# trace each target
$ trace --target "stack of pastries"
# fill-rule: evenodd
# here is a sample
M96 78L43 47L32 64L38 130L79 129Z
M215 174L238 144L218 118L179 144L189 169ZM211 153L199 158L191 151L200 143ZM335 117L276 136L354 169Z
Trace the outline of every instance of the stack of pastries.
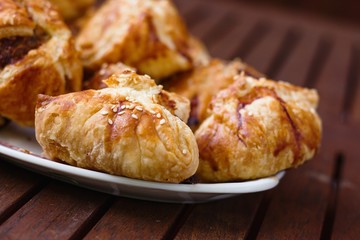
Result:
M282 170L300 165L314 156L320 146L321 136L321 120L316 112L319 96L315 90L266 79L264 75L239 59L227 61L211 57L202 43L188 32L187 28L171 0L117 0L95 1L1 0L0 14L3 20L0 24L0 43L6 50L0 57L2 69L0 73L0 115L21 125L35 126L36 137L46 158L80 167L133 178L151 181L179 183L194 177L201 182L220 182L239 181L270 176ZM69 31L73 22L79 23L77 31ZM14 104L18 108L8 108Z

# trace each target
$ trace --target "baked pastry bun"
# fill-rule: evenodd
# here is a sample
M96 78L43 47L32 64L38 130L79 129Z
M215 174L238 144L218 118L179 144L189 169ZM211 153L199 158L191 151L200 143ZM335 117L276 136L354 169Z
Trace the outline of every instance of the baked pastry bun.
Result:
M46 156L51 159L64 161L72 165L138 179L153 181L178 183L192 176L198 167L198 150L195 138L191 130L180 118L186 122L189 110L189 101L182 97L165 93L160 86L156 86L155 81L146 76L141 76L131 71L126 71L122 74L112 76L104 82L110 87L99 90L89 90L53 97L40 95L38 101L35 124L36 138L42 147Z
M174 92L191 100L191 113L188 125L194 130L205 120L208 114L207 112L211 99L221 90L227 87L234 82L234 78L242 72L243 72L247 75L258 78L265 76L257 71L255 69L238 59L231 61L226 61L218 59L212 59L207 65L201 66L187 72L178 74L174 76L164 83L164 87L171 92Z
M202 181L219 182L253 179L270 176L284 169L298 166L313 157L320 145L321 133L321 121L315 110L318 103L318 95L316 91L299 87L285 83L262 79L258 80L241 75L234 83L220 93L212 100L210 108L210 116L206 119L195 133L200 153L200 161L197 175Z
M38 94L56 95L72 91L76 91L81 89L82 74L82 68L81 63L75 50L73 40L70 32L49 2L44 0L24 0L20 1L6 0L0 0L1 7L0 10L0 81L0 115L4 116L22 125L30 126L34 126L34 111Z
M188 70L195 66L207 63L209 58L208 54L201 43L189 34L184 23L171 0L107 0L96 12L80 31L76 40L76 46L80 50L83 63L87 69L95 71L100 68L103 63L114 63L121 62L137 69L139 73L146 74L157 80L167 77L177 72Z
M104 63L101 67L90 79L86 80L84 85L85 89L99 89L106 88L107 86L103 81L109 78L111 75L116 74L121 74L124 70L137 71L133 68L129 66L119 62L120 63L108 64Z
M56 6L61 15L64 19L66 21L70 21L80 17L85 14L85 12L96 4L96 0L50 0L50 2Z

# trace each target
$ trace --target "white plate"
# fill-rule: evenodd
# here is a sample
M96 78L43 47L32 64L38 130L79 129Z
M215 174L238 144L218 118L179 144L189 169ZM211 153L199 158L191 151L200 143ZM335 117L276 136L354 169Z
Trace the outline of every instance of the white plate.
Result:
M230 183L200 184L183 184L161 183L145 181L127 178L80 168L52 161L39 157L42 151L35 138L33 129L17 127L15 124L10 124L5 127L0 129L0 155L6 156L10 161L31 170L59 180L98 191L120 196L124 196L133 198L164 202L191 203L204 202L221 199L241 194L257 192L267 190L275 187L283 176L285 172L281 172L274 176L256 180ZM27 153L18 149L12 148L9 145L31 151L35 155Z

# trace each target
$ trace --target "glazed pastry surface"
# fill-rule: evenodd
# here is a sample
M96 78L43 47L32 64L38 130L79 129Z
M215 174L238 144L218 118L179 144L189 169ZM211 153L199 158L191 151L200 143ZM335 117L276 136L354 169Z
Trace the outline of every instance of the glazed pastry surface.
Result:
M279 171L292 167L296 167L313 157L319 147L321 138L321 121L315 110L318 103L318 96L317 91L294 86L290 84L263 79L259 80L242 75L231 85L216 96L212 101L209 109L210 114L195 133L200 153L200 162L197 174L203 181L216 182L232 181L259 178L273 175Z
M50 0L57 8L60 13L65 20L73 20L83 15L86 11L86 10L90 8L96 4L96 0Z
M85 25L81 30L76 41L77 48L80 50L83 63L86 68L96 71L105 63L114 63L121 62L137 69L140 73L149 75L153 78L158 80L171 75L177 72L188 70L198 65L206 64L209 58L206 50L199 41L189 34L184 23L172 2L168 0L109 0L103 4L90 20Z
M234 82L235 77L242 72L247 75L258 78L263 76L263 75L245 63L238 59L229 62L218 59L212 59L207 65L198 67L188 72L176 75L168 81L164 83L164 87L170 91L190 99L191 103L191 111L190 118L188 123L194 131L206 118L208 114L207 111L212 98L221 90L227 87Z
M185 120L189 113L189 101L182 97L167 93L149 77L138 75L132 71L126 71L122 74L114 75L105 81L109 87L99 90L90 90L53 97L41 95L39 98L36 113L36 137L43 149L46 156L51 159L64 161L72 165L128 177L152 181L165 182L181 182L194 174L198 166L198 149L195 138L190 128L178 117L170 113L172 111ZM162 94L167 94L165 98Z
M82 73L82 67L77 53L75 50L73 40L70 32L50 3L44 0L25 0L21 1L5 0L0 0L1 7L0 10L0 48L2 49L0 53L0 114L16 122L21 125L30 126L34 126L34 111L38 94L56 95L72 91L77 91L81 89Z
M88 80L86 81L85 85L85 89L99 89L106 88L107 86L103 81L110 77L111 75L116 74L120 74L125 70L137 71L135 69L127 65L123 64L119 62L120 63L110 64L103 64L99 70Z

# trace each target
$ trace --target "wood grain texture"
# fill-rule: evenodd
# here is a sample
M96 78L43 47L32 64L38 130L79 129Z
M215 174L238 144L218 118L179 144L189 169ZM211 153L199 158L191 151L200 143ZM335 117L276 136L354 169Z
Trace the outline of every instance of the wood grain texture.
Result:
M85 237L85 239L144 239L160 239L165 235L167 231L175 222L176 218L181 211L183 206L179 204L168 204L122 198L119 198L103 217Z
M51 183L15 213L0 226L0 238L20 239L26 236L27 239L67 239L78 232L83 225L87 223L96 212L106 201L108 196L106 195L76 187L68 184L57 182Z
M250 226L263 195L261 192L256 194L248 194L220 201L209 203L196 205L186 222L179 232L175 239L243 239L247 230Z
M40 190L45 183L48 180L40 176L14 166L7 162L6 163L4 157L0 157L0 220L0 224L15 211L30 199L36 192Z

